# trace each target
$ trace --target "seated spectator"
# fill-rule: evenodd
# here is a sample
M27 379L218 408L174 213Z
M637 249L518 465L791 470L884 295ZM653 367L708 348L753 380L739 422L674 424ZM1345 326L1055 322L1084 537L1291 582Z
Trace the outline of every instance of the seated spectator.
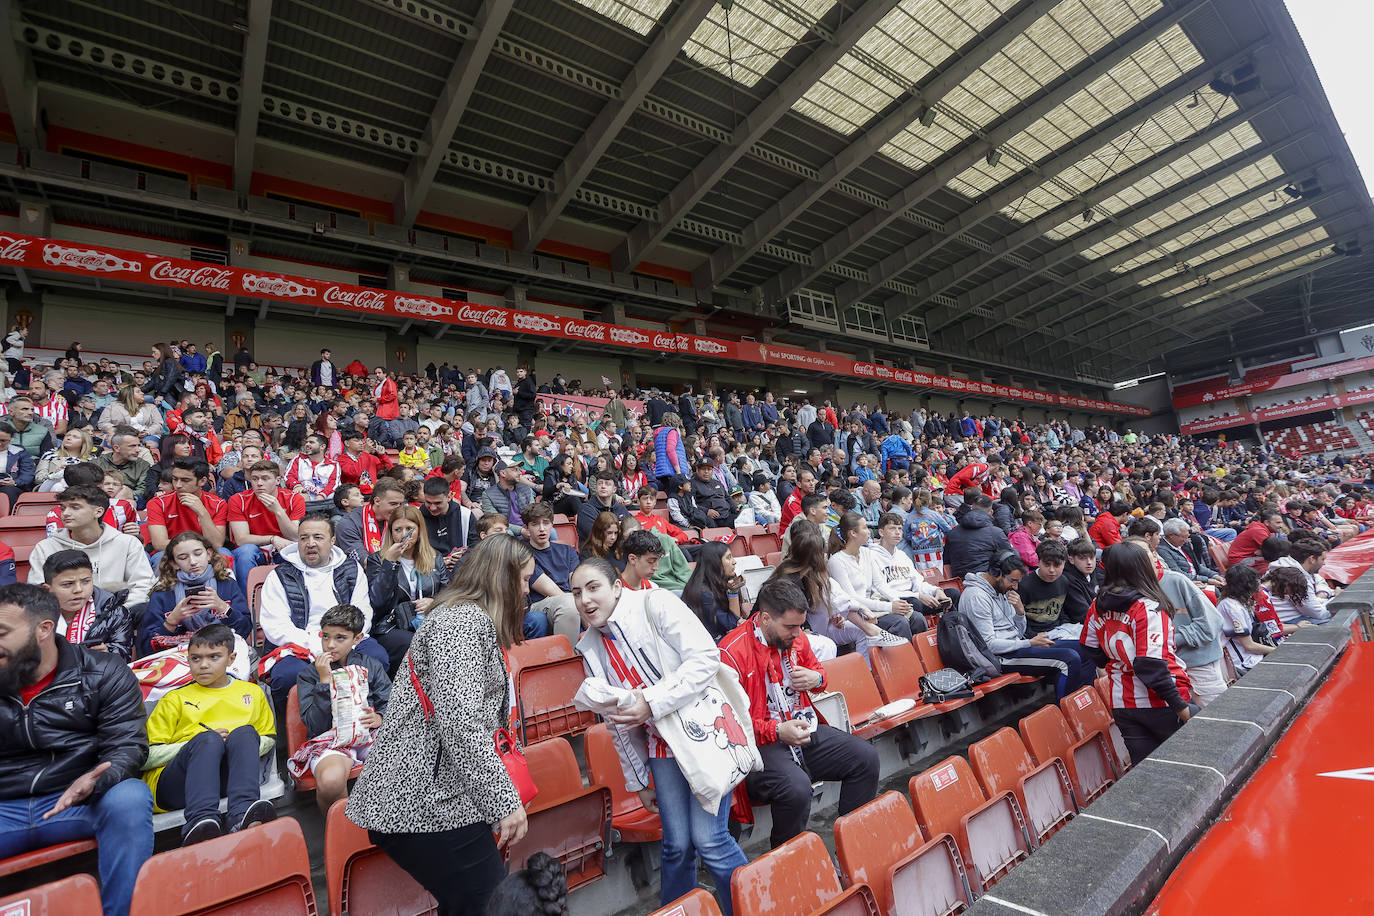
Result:
M1261 590L1259 577L1252 567L1237 566L1228 568L1224 584L1218 591L1219 601L1217 608L1223 620L1223 632L1226 636L1226 651L1237 674L1244 675L1276 648L1273 634L1261 623L1262 633L1256 634L1257 597Z
M577 517L588 495L587 488L576 477L574 467L576 462L572 454L566 453L555 458L544 472L542 486L542 498L553 507L554 511L571 517Z
M125 385L119 389L117 397L105 407L100 416L99 430L109 442L120 427L126 427L137 440L155 444L165 429L164 418L156 406L148 401L143 391L134 385Z
M1088 535L1101 551L1123 540L1121 528L1131 511L1130 506L1126 503L1118 500L1113 502L1097 516L1089 528Z
M352 666L362 668L366 675L368 706L357 719L359 724L373 732L380 727L390 697L392 682L384 666L371 656L356 650L364 637L365 618L361 610L354 606L341 604L327 610L320 620L320 638L322 649L312 665L303 667L296 679L300 716L310 739L317 738L335 727L331 694L331 680L335 671ZM371 746L369 742L356 746L320 748L310 755L308 770L316 781L316 801L322 814L326 815L334 802L347 797L348 779L353 766L364 761Z
M225 501L216 495L205 490L210 478L210 467L204 460L197 458L177 458L171 468L172 492L151 498L147 502L147 534L149 543L154 552L150 563L156 568L170 540L180 534L191 531L201 534L218 550L222 550L225 542L228 517L228 507Z
M618 553L616 548L620 533L620 523L613 512L605 511L598 515L587 537L580 542L579 555L581 559L596 558L606 559L619 568L623 568L623 560L618 564L614 558Z
M368 556L364 566L368 579L372 618L371 636L386 649L389 659L388 671L394 673L399 667L415 631L435 603L435 597L448 583L451 575L430 544L421 510L409 505L402 505L390 516L380 550Z
M0 421L0 492L7 496L11 507L15 504L20 494L31 490L35 478L36 468L34 460L24 448L14 442L16 431L11 423Z
M880 516L878 529L879 537L878 541L870 540L867 548L873 552L877 570L892 593L901 596L912 596L922 614L938 614L949 608L958 598L959 592L953 588L941 590L921 575L908 555L900 549L903 533L903 519L893 511Z
M828 542L830 534L827 522L832 513L830 497L825 492L818 492L802 497L802 511L784 532L780 544L780 550L785 555L790 552L794 534L799 528L809 525L815 528L824 540Z
M1182 518L1166 519L1163 523L1163 535L1158 548L1158 554L1167 567L1202 585L1219 587L1224 581L1220 574L1194 552L1189 526Z
M240 492L227 501L226 516L230 533L236 546L232 552L235 575L241 586L246 588L249 574L253 568L271 563L275 555L296 542L299 521L306 515L305 502L301 496L279 486L280 469L273 461L260 460L248 466L245 471L250 489Z
M533 552L536 572L529 582L530 603L525 622L526 637L547 635L551 632L566 636L575 643L580 632L576 608L570 590L570 576L580 561L576 551L569 545L553 542L553 511L546 503L531 503L522 511L523 537ZM547 622L539 621L541 615Z
M351 512L338 521L337 534L338 545L349 558L360 564L364 564L368 555L376 553L381 547L385 527L397 509L407 502L404 484L391 478L382 478L375 483L369 504Z
M253 623L242 584L235 579L222 554L200 533L187 531L174 537L162 555L139 630L138 645L140 654L149 654L177 646L185 646L194 632L212 623L224 623L245 640L252 640Z
M356 430L350 430L341 434L343 450L335 459L340 469L341 482L356 485L366 495L371 493L373 486L383 473L392 466L390 459L382 449L371 439Z
M923 614L915 613L922 604L914 594L900 595L890 589L879 567L878 555L866 549L870 541L867 521L858 512L847 512L840 518L838 534L839 548L832 551L827 563L828 574L838 588L840 596L852 606L865 608L881 628L909 641L912 633L925 631L926 626Z
M654 585L666 589L679 596L691 574L691 568L684 549L677 546L670 537L656 530L650 530L662 549L656 566L650 577ZM632 515L620 520L620 533L616 551L617 557L611 562L628 564L628 536L637 531L644 530ZM697 550L697 545L690 545L693 551Z
M128 493L122 482L113 472L103 472L100 467L90 461L68 467L64 473L66 487L86 485L99 487L109 498L110 504L102 520L106 524L126 534L141 538L142 530L134 504L120 494ZM47 537L52 537L62 526L61 507L55 503L45 518L45 529Z
M593 493L581 506L576 516L576 525L579 543L589 536L599 514L610 511L618 520L626 517L630 512L616 499L616 475L609 471L601 471L594 474Z
M687 534L671 522L655 514L658 489L651 485L643 485L634 493L639 511L632 515L644 529L658 531L668 536L678 545L686 544L689 539Z
M274 820L277 814L271 801L260 799L260 757L274 752L276 730L272 707L258 684L239 680L227 671L235 658L234 631L222 624L210 624L192 634L187 649L193 683L172 690L162 696L148 719L147 728L150 746L144 774L158 811L185 809L182 845L190 845L220 836L225 830L218 811L220 798L227 798L227 822L231 833Z
M657 573L659 562L664 553L664 548L655 533L636 528L625 535L619 552L623 558L623 567L620 572L620 578L627 588L634 591L651 589L659 587L654 580Z
M767 474L761 471L754 474L752 478L752 489L748 496L748 504L753 513L755 524L766 526L771 524L780 523L782 511L777 495L773 488L771 480Z
M1240 532L1231 543L1227 555L1228 566L1243 563L1255 566L1257 571L1262 577L1267 569L1267 563L1257 556L1260 551L1260 545L1266 538L1283 533L1284 529L1281 513L1276 509L1265 508L1260 510L1255 519Z
M41 492L53 492L65 489L66 484L64 476L66 470L76 464L88 461L93 455L92 441L89 431L79 428L73 428L63 435L60 445L54 450L44 453L36 466L35 477L36 491Z
M725 543L711 542L702 546L696 565L682 592L682 601L694 611L714 640L718 642L748 616L744 611L743 598L743 577L736 574L735 558Z
M134 500L140 504L148 499L149 491L147 476L151 463L139 457L141 443L133 428L126 426L117 426L108 441L110 451L97 457L93 462L108 471L113 471L120 475L124 484L133 495Z
M1059 640L1071 641L1076 644L1081 633L1082 619L1068 620L1065 615L1065 607L1071 580L1064 575L1069 551L1062 542L1056 539L1043 541L1037 545L1037 566L1021 579L1017 589L1025 614L1027 634L1031 636L1046 632L1057 644Z
M1269 569L1286 566L1300 569L1307 579L1312 603L1324 606L1331 598L1335 597L1336 591L1320 573L1330 549L1329 544L1318 536L1309 534L1301 537L1295 534L1289 541L1289 554L1276 559L1269 565Z
M405 431L400 438L397 461L400 466L412 468L419 474L427 474L431 469L428 450L418 445L418 434L413 431Z
M56 445L56 436L65 432L67 404L62 398L46 398L46 389L41 381L35 381L34 389L44 391L46 401L41 406L31 397L22 395L11 399L7 405L8 423L11 430L12 444L25 450L31 461L35 462L45 453L54 449ZM44 405L59 406L62 414L59 420L60 430L55 429L54 424L36 411Z
M1044 632L1027 637L1027 618L1018 587L1028 571L1016 551L1007 548L993 555L985 572L966 574L959 609L968 615L984 642L997 657L1004 671L1054 678L1057 701L1095 679L1095 665L1066 639L1056 640Z
M474 512L452 495L451 487L441 478L430 477L424 481L422 488L423 516L430 545L447 569L452 572L468 549L475 545L479 540L477 528L478 517Z
M1324 600L1314 594L1308 576L1301 567L1279 566L1270 569L1263 575L1262 582L1271 597L1274 608L1284 626L1296 626L1302 623L1317 624L1329 622L1331 615Z
M498 460L492 466L496 475L495 482L481 491L480 506L483 514L499 514L506 518L510 531L518 536L523 532L523 511L535 502L535 494L532 488L521 480L522 473L520 468ZM479 452L479 470L485 459Z
M285 479L285 486L305 500L307 511L327 511L332 503L332 496L341 479L340 465L326 455L326 439L318 434L310 434L303 439L300 453L289 463Z
M141 615L153 582L152 568L140 541L103 523L102 519L110 503L104 492L93 486L70 487L58 496L64 527L53 536L40 541L33 549L30 557L29 584L40 585L44 583L44 565L48 557L61 550L76 549L87 554L96 573L96 585L110 593L127 590L125 605Z
M70 643L92 650L111 652L127 662L133 657L134 633L137 622L134 613L125 606L128 592L122 590L113 594L95 586L90 558L80 550L58 550L45 559L43 569L43 587L54 594L59 602L60 616L57 622L57 632Z
M330 516L318 513L307 515L298 525L298 542L280 551L281 560L266 578L260 597L259 619L269 650L286 649L270 668L269 680L275 698L284 701L300 670L320 653L319 621L325 611L338 604L351 604L362 609L366 620L365 633L370 627L372 614L367 579L360 565L335 544L334 525ZM389 663L387 652L375 639L365 638L357 648L385 665Z
M333 517L337 519L357 509L361 508L366 504L366 500L359 487L353 484L341 484L335 491L333 499Z
M694 526L699 528L722 527L733 527L736 511L727 488L715 474L715 465L708 459L702 459L697 462L694 475L690 480L691 494L697 511L691 520Z
M128 913L136 876L153 851L152 804L148 788L138 777L148 751L142 691L121 657L71 644L57 632L61 611L56 596L32 585L16 584L0 588L0 699L0 820L0 859L62 843L93 837L96 841L103 910L109 916Z
M871 744L846 732L818 722L809 694L826 689L825 673L803 629L814 605L794 578L777 575L760 589L754 614L724 637L720 644L720 660L736 670L748 695L756 740L765 768L746 776L745 785L750 802L771 805L772 821L770 844L773 849L805 830L813 801L812 781L840 780L838 814L845 815L872 800L878 788L879 768L877 752Z
M993 502L987 495L978 491L972 491L964 494L959 510L955 514L956 524L945 534L944 563L949 566L953 577L962 579L970 575L981 575L988 568L990 559L999 552L1011 549L1007 536L993 521Z
M1040 510L1032 508L1022 512L1022 527L1011 532L1008 539L1010 544L1018 553L1028 568L1034 568L1038 562L1038 555L1036 551L1040 535L1044 528L1045 516Z

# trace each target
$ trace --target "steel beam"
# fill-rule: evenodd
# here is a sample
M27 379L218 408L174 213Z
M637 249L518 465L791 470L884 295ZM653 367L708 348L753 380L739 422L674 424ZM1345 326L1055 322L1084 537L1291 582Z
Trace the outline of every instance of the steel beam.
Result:
M907 210L934 194L965 170L1072 98L1079 91L1146 47L1164 32L1191 14L1208 6L1211 0L1187 0L1144 22L1122 37L1114 48L1096 60L1090 59L1011 113L983 136L976 136L888 200L885 206L873 209L810 252L810 265L790 266L764 283L764 304L780 302L813 278L823 273L843 256L893 223Z
M1066 288L1079 286L1136 258L1154 251L1174 237L1203 228L1236 208L1273 193L1298 180L1291 172L1245 190L1174 224L1167 226L1098 258L1069 274L1056 278L1054 286L1032 291L995 307L996 317L968 335L970 339L975 339L1027 311L1032 310L1050 301ZM1031 261L1030 266L1020 271L1014 285L1019 285L1107 239L1124 231L1120 224L1109 223L1100 229L1075 237L1071 242ZM1195 194L1198 187L1213 183L1204 177L1201 182L1191 180L1171 192L1167 203L1148 202L1144 207L1133 208L1129 211L1136 223ZM1275 154L1282 148L1296 141L1297 136L1275 147L1265 147L1245 157L1248 161L1242 168ZM1328 159L1301 170L1298 174L1314 173L1332 161ZM1239 169L1228 169L1229 175Z
M708 261L693 273L693 284L699 288L710 288L737 269L775 236L894 138L918 120L923 113L999 53L1011 42L1058 5L1059 0L1026 0L1010 18L992 27L950 57L948 67L937 74L925 85L901 99L895 108L819 169L817 179L807 179L792 189L741 232L742 245L724 245L713 252Z
M759 103L733 132L731 140L718 146L709 154L658 203L658 219L641 221L612 254L611 263L614 270L630 270L671 232L675 226L792 107L805 93L897 4L900 0L865 0L835 29L833 41L824 42Z
M29 49L17 37L22 26L18 0L0 0L0 23L6 30L2 39L5 46L0 52L0 86L4 92L18 145L34 150L44 150L45 139L39 116L38 85Z
M452 139L493 47L514 4L514 0L485 0L475 16L472 38L461 47L422 135L422 149L408 166L401 191L395 206L398 225L408 229L414 224L434 183L439 167L448 154Z
M576 192L629 119L693 33L716 4L715 0L685 0L659 32L622 83L620 98L608 101L554 173L551 190L542 193L531 205L516 229L515 248L531 253L549 232Z
M1268 110L1290 97L1285 93L1267 100L1258 110L1233 113L1204 130L1101 183L1078 198L1043 214L991 245L991 251L974 253L917 284L918 294L908 299L907 311L920 304L996 259L1004 257L1043 237L1046 233L1082 213L1084 209L1097 205L1128 189L1157 171L1202 148L1250 120L1259 111ZM1009 272L960 297L957 305L932 311L927 317L928 328L933 322L937 330L947 326L984 303L986 299L1016 285L1016 272ZM1074 239L1059 247L1061 252L1069 245L1078 244ZM1114 222L1114 234L1125 227ZM1190 181L1193 192L1198 186Z
M1218 70L1230 70L1255 54L1257 46L1252 46L1220 64L1203 64L1190 70L1072 142L1009 183L995 189L945 224L939 233L931 233L890 255L869 269L867 280L846 282L836 292L838 308L847 308L953 242L962 235L997 215L1023 197L1083 162L1104 146L1105 139L1123 132L1131 125L1144 123L1172 109L1195 92L1205 88ZM1082 193L1069 202L1081 211L1087 206ZM935 289L932 295L942 293L945 289Z
M233 168L234 190L243 193L249 192L254 166L254 155L263 95L263 81L267 46L271 22L272 0L249 0L247 12L248 31L243 42L239 102L235 136Z

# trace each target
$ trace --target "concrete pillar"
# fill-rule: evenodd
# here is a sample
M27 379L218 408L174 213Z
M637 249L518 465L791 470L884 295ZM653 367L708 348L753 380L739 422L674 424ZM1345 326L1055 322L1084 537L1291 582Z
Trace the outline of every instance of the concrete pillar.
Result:
M625 302L618 300L609 303L602 308L599 316L601 321L612 324L623 325L626 323Z
M19 202L17 219L19 232L28 235L50 237L52 225L50 206L45 202L40 200L22 199Z

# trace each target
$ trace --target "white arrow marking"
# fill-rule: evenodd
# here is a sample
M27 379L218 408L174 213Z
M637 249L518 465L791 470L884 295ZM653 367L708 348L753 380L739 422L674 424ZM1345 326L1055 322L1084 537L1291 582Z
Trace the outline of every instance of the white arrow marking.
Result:
M1341 778L1374 782L1374 766L1361 768L1344 770L1321 773L1316 774L1320 776Z

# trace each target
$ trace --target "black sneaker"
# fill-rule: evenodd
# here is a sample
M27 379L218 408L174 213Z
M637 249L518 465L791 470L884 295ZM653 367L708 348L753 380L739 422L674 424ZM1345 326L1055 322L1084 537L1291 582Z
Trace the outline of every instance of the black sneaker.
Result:
M190 827L183 836L182 846L188 846L219 837L223 834L222 824L217 816L203 818Z
M272 801L261 799L252 804L245 813L238 826L234 828L235 832L275 820L278 815Z

